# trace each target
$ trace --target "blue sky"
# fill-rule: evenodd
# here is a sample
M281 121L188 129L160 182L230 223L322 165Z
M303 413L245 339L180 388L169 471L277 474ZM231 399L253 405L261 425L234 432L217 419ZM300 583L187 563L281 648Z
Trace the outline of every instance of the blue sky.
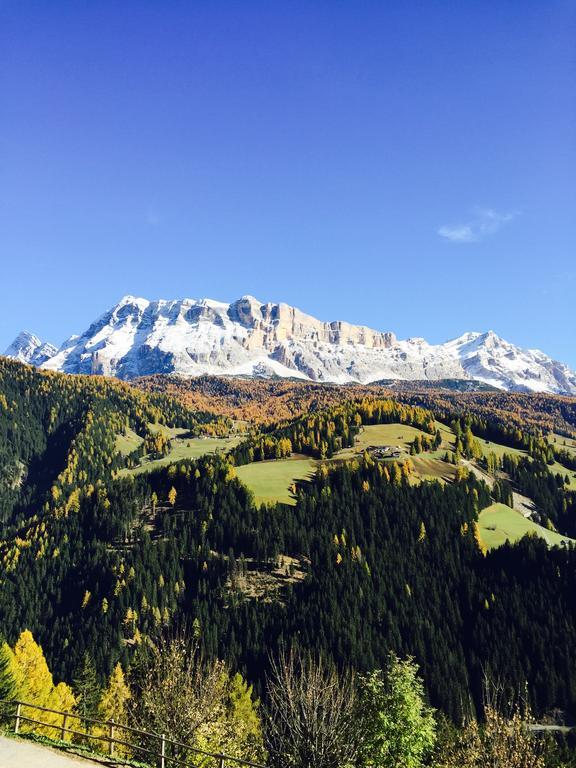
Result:
M343 319L438 343L469 330L492 329L521 346L538 347L576 367L574 304L576 279L576 3L522 0L436 2L337 0L313 1L119 0L0 0L0 350L24 327L55 343L80 330L126 293L153 298L209 297L229 301L249 292L264 301L285 301L326 320Z

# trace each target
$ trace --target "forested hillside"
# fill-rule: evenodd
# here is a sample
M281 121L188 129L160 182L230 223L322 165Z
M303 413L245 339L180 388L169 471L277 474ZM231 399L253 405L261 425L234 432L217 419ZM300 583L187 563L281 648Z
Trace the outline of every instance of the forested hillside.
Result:
M517 689L527 682L533 703L539 714L557 708L576 715L576 550L569 540L576 536L574 405L567 399L475 393L401 393L385 398L381 390L358 393L332 387L311 409L308 391L304 412L264 425L242 424L242 434L228 448L216 440L237 429L219 399L218 416L210 412L211 399L203 400L203 411L191 410L180 400L159 392L146 392L112 380L46 373L0 359L1 554L0 631L12 645L26 628L39 640L58 679L72 681L88 652L102 681L119 661L126 670L150 637L182 627L199 638L208 655L221 658L260 689L272 657L292 642L362 671L384 667L390 651L417 658L431 702L455 720L479 708L485 672ZM312 473L290 485L290 503L260 503L241 477L246 465L265 473L307 459ZM531 506L528 516L534 535L491 547L482 536L482 512L497 503L519 517L518 503ZM551 548L538 530L565 536L563 545ZM257 386L257 400L274 396Z
M435 382L386 381L367 385L353 384L344 385L324 384L282 379L250 379L202 376L195 378L172 376L150 376L134 380L133 384L144 391L171 395L193 409L205 410L235 418L261 423L272 423L328 407L348 399L375 396L386 396L409 403L419 403L435 411L488 414L491 419L546 431L575 433L576 407L575 398L554 395L509 393L484 387L485 391L477 391L480 387L479 382L451 380Z

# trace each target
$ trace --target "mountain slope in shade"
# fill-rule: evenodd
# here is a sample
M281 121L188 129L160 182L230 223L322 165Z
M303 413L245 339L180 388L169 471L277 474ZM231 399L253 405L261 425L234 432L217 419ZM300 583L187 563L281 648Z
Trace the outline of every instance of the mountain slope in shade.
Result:
M46 361L54 356L58 350L55 346L49 343L43 343L38 337L25 330L19 334L6 351L5 356L10 357L24 363L39 366Z
M127 295L114 307L99 318L80 336L72 336L54 355L37 363L43 368L72 373L113 375L124 379L160 373L175 373L187 376L216 375L280 376L339 383L356 382L366 383L386 379L415 380L465 379L480 381L502 389L576 395L576 374L567 367L536 350L522 350L492 333L468 333L444 344L432 345L420 338L399 341L393 333L384 333L342 322L322 322L286 304L264 304L249 295L229 304L206 299L200 300L151 301ZM15 342L6 354L24 360Z

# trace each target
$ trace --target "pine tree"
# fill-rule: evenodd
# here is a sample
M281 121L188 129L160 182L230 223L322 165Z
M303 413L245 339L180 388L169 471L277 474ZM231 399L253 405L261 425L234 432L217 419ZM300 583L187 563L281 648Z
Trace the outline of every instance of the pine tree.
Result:
M90 655L86 652L83 657L82 663L74 682L74 690L78 703L78 712L84 720L84 726L89 729L88 719L98 717L98 706L100 699L100 689L94 664Z

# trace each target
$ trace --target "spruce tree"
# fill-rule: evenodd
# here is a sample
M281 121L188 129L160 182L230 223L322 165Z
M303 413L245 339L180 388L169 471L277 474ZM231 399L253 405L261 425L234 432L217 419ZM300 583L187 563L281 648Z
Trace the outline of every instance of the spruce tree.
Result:
M98 707L101 695L101 692L94 663L90 654L85 653L83 657L82 663L74 680L73 685L74 693L77 700L77 706L78 712L83 718L85 727L88 728L90 718L98 718Z

